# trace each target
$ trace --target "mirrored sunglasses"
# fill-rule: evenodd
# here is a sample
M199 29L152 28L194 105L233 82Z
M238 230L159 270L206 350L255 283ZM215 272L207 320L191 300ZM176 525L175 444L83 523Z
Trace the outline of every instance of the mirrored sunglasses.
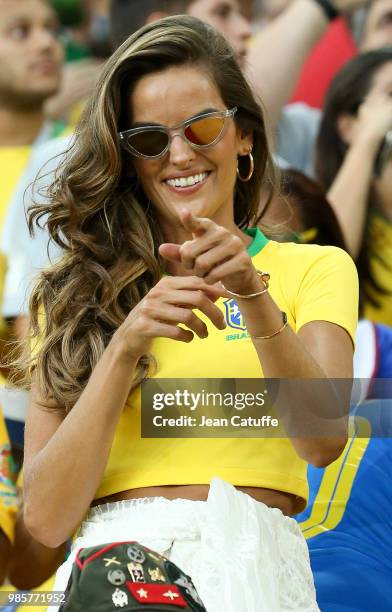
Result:
M217 144L224 134L227 126L227 119L233 117L238 109L235 107L229 110L207 113L188 120L177 126L172 128L168 128L164 126L143 126L120 132L119 136L122 147L134 155L142 158L151 159L155 159L161 157L167 153L174 135L179 135L192 147L196 149L203 149Z

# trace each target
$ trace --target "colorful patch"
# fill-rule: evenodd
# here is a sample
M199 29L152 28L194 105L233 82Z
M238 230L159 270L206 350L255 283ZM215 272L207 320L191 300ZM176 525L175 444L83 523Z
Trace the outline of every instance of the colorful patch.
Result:
M160 603L185 608L187 605L181 593L176 585L172 584L164 584L166 585L144 583L142 584L133 583L129 581L126 583L130 592L137 601L142 604L149 604Z
M229 326L235 329L245 331L246 329L245 323L239 308L235 300L233 299L226 299L224 301L226 321Z

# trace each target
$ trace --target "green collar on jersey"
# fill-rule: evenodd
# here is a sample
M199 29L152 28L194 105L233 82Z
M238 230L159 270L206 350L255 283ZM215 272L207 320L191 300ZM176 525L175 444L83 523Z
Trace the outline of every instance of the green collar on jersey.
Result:
M249 228L243 231L244 233L252 237L253 239L251 243L247 249L248 254L252 257L256 255L265 247L269 240L261 231L258 227L254 228Z

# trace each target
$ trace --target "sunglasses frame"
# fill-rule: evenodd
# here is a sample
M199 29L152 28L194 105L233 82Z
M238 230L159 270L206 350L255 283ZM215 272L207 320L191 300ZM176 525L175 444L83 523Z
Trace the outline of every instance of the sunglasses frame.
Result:
M234 116L238 110L238 106L231 109L223 111L215 111L201 114L187 120L172 128L158 125L143 126L123 131L118 133L121 146L130 153L135 156L140 158L153 160L161 158L168 152L174 135L179 135L190 146L195 149L205 149L213 146L219 142L224 135L227 128L227 122L224 121L222 129L216 139L211 143L204 145L198 145L193 143L185 136L185 129L195 122L205 118L219 118L226 119ZM159 155L146 155L139 152L127 142L128 136L148 132L155 132L157 131L165 133L168 137L168 141L167 145Z

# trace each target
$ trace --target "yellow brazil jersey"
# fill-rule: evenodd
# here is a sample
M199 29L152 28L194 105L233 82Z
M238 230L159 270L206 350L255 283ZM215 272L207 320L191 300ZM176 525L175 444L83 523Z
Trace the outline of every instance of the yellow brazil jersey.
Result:
M370 265L372 274L377 283L385 290L385 293L375 292L373 288L368 288L369 293L374 296L379 304L379 308L368 302L365 303L364 316L370 320L392 326L392 223L381 215L374 212L370 215L369 230L369 237L371 246L370 253Z
M295 494L298 500L296 512L304 508L308 497L306 463L298 457L289 439L279 438L198 438L141 438L140 387L131 394L121 415L103 478L95 496L96 499L129 489L149 486L209 483L212 477L218 476L235 485L271 488ZM358 281L354 264L345 252L336 248L268 241L259 230L247 230L254 237L248 251L256 268L266 270L271 274L270 293L282 311L286 312L290 326L296 331L309 321L318 320L332 322L347 330L353 341L357 322L358 300ZM205 340L195 337L189 345L166 338L156 338L151 349L157 361L156 378L261 378L263 374L255 349L246 331L241 328L241 315L234 300L219 299L216 303L225 314L229 326L224 330L217 330L202 314L198 314L207 324L209 335Z

